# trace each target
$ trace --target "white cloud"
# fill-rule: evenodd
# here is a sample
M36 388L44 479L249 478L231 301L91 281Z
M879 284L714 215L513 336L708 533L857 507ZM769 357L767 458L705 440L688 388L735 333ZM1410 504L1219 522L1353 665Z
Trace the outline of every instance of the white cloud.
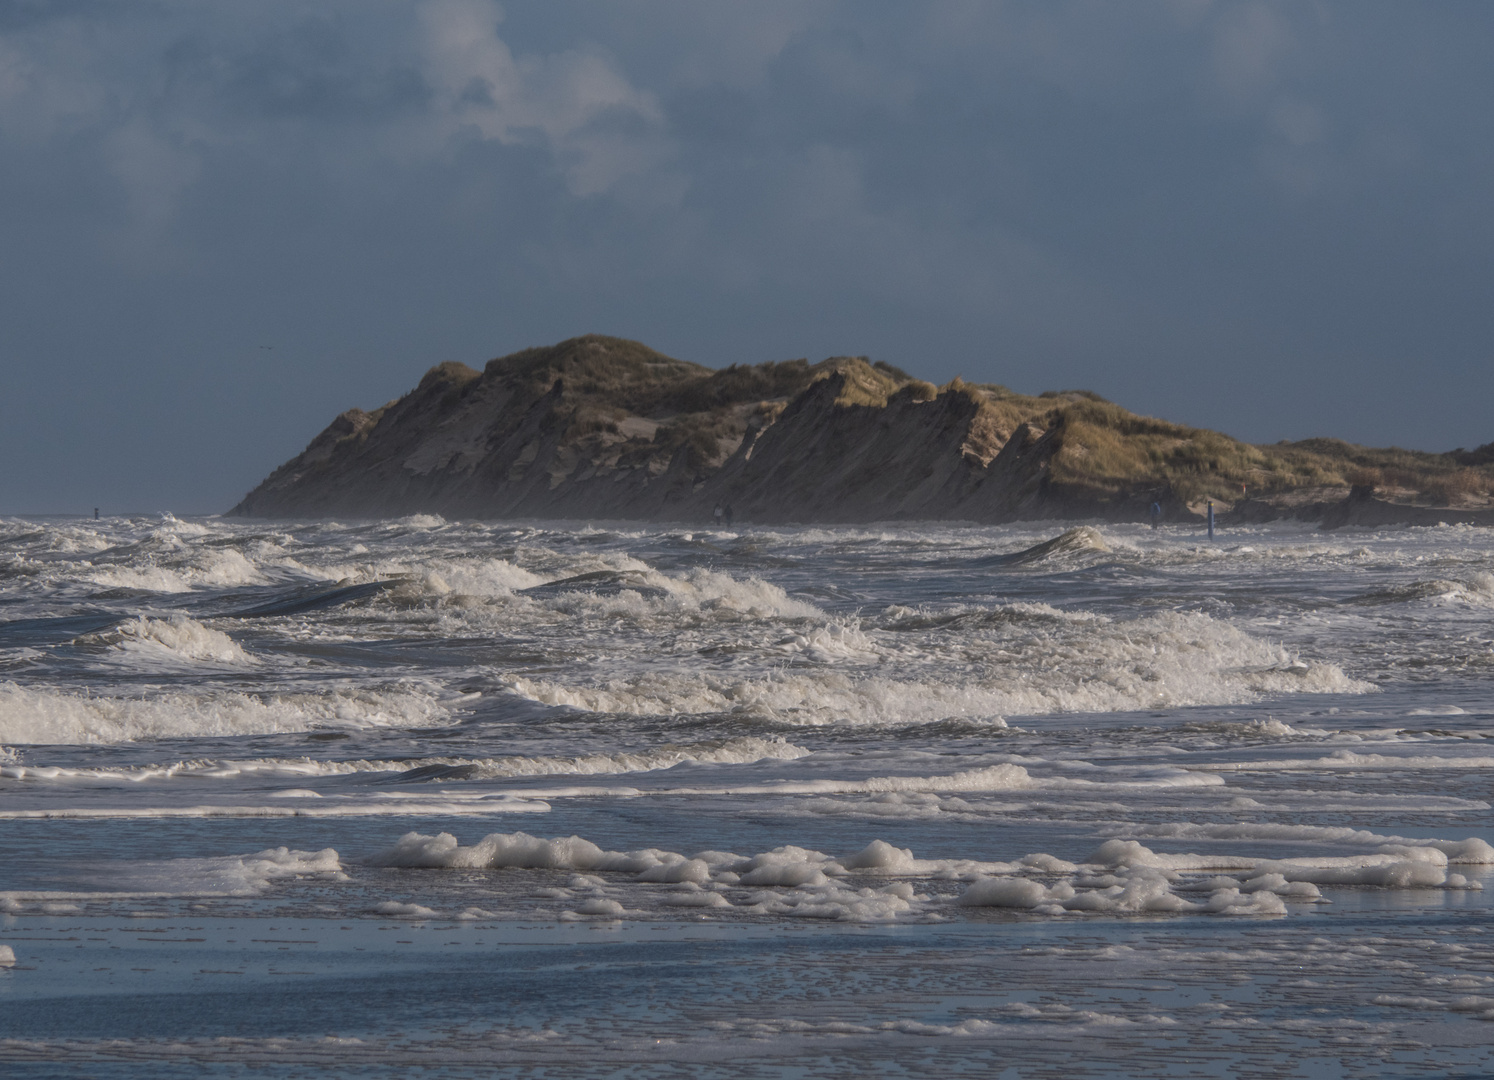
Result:
M46 25L34 31L0 37L0 131L4 136L37 139L96 123L111 104L95 69L99 50L98 32L89 27L69 21Z
M169 221L181 193L195 180L201 169L200 156L165 132L153 127L145 117L137 115L112 130L106 140L106 158L113 173L124 185L134 210L136 227L147 230L163 226Z
M668 27L659 27L670 35L667 53L672 79L682 85L748 88L760 84L772 62L831 8L824 0L755 0L751 3L705 3L687 0L672 6Z
M515 53L498 33L503 11L487 0L430 0L413 9L397 3L331 1L312 8L273 0L233 10L162 1L63 15L0 32L0 152L18 160L39 160L63 147L116 184L131 220L117 223L132 244L166 231L192 185L236 156L316 170L334 187L365 190L371 178L448 161L450 145L474 138L506 146L538 147L549 154L570 195L595 196L613 191L656 169L670 155L662 111L652 95L636 87L606 54L584 42L547 54Z
M1220 87L1231 96L1242 101L1252 100L1273 89L1280 79L1279 65L1294 43L1288 28L1274 11L1264 4L1255 3L1226 10L1215 26L1213 49L1213 73Z
M497 32L502 15L499 5L482 0L428 0L419 10L424 33L424 74L437 93L436 112L445 135L474 130L483 138L503 144L543 143L554 152L573 194L599 195L627 176L645 172L663 157L662 112L653 96L634 87L609 59L597 52L578 48L547 56L515 56Z
M1299 147L1320 141L1324 136L1325 124L1321 110L1314 105L1283 96L1276 101L1271 110L1271 118L1273 125L1282 138L1292 145Z

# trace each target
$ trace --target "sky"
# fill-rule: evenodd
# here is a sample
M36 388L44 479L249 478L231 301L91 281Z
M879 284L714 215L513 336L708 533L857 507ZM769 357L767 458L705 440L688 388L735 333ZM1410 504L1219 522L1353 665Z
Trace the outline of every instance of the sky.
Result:
M1494 440L1494 4L1350 2L812 0L568 2L261 0L245 5L152 0L0 0L0 513L221 513L349 406L373 408L407 391L437 362L470 363L592 332L624 336L705 366L862 354L939 383L958 375L1020 390L1088 388L1136 411L1263 442L1319 436L1440 451Z

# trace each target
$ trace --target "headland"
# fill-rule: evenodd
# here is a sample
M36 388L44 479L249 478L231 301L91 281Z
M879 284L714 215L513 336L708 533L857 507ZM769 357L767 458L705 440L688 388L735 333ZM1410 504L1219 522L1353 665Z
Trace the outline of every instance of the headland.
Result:
M1041 520L1146 521L1158 507L1163 522L1199 521L1212 500L1222 522L1311 521L1324 527L1494 523L1494 444L1443 453L1369 448L1327 438L1253 446L1217 432L1137 415L1088 391L1051 391L1035 396L957 379L938 387L887 364L850 356L713 369L665 356L635 341L590 335L492 360L481 371L453 362L431 368L411 392L372 411L349 409L229 511L229 515L278 518L379 517L433 512L451 518L522 518L710 521L717 507L754 523L852 523L897 520L964 520L983 523Z

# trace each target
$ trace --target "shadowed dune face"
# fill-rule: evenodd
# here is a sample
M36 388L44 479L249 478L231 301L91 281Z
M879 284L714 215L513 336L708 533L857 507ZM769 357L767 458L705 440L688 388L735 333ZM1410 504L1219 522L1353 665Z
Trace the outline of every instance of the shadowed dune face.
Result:
M1494 445L1446 454L1370 449L1327 439L1254 447L1218 433L1137 415L1086 391L1050 392L1034 397L956 379L938 388L887 364L840 356L811 365L805 359L714 369L662 355L636 341L591 335L493 360L481 371L452 362L430 369L412 392L371 412L350 408L229 513L265 517L378 516L423 513L472 518L545 517L713 520L715 507L731 507L735 518L763 522L852 522L901 519L998 521L1083 518L1146 521L1155 502L1166 521L1196 520L1208 501L1246 521L1292 516L1338 524L1430 520L1442 507L1461 520L1494 522Z

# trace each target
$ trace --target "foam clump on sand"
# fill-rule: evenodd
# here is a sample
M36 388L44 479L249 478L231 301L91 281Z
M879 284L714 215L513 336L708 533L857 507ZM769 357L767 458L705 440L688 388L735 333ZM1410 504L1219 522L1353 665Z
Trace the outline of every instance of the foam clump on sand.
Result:
M1185 913L1279 915L1287 913L1283 900L1273 892L1244 892L1237 882L1213 890L1206 901L1190 902L1175 892L1178 883L1171 875L1149 868L1133 868L1114 874L1084 876L1047 886L1027 878L984 878L974 882L956 902L961 906L1024 909L1043 914L1062 914L1068 912L1123 913Z
M338 851L331 848L310 852L278 847L251 854L213 858L171 860L166 862L141 864L139 885L154 884L166 893L209 895L250 896L264 892L277 882L306 877L318 877L333 880L345 880Z
M1474 843L1438 841L1421 845L1385 844L1376 852L1353 856L1324 856L1288 859L1253 859L1248 857L1158 853L1133 840L1114 840L1102 843L1079 874L1048 887L1024 878L986 878L974 882L958 902L965 906L1006 907L1053 913L1068 911L1141 912L1153 911L1204 912L1219 914L1285 914L1285 904L1321 902L1320 885L1402 888L1478 889L1482 886L1448 870L1449 856L1443 848L1448 846L1468 858L1482 854ZM1235 872L1202 878L1184 876L1187 871L1230 870ZM1181 893L1207 893L1207 898L1190 902Z
M489 835L471 847L462 847L451 833L442 833L432 836L411 832L401 837L393 847L373 857L370 861L373 865L393 867L500 868L506 867L555 869L560 868L585 869L599 868L608 854L594 844L576 836L546 840L523 833Z
M1235 881L1219 878L1248 892L1268 891L1290 897L1314 897L1318 885L1362 886L1404 888L1482 888L1462 875L1448 872L1450 849L1465 862L1485 862L1488 845L1476 838L1464 841L1430 841L1414 844L1386 843L1372 853L1350 856L1324 856L1283 859L1253 859L1234 856L1214 856L1159 854L1135 841L1108 840L1091 856L1091 862L1131 870L1157 870L1167 872L1214 869L1243 871Z
M642 915L661 909L733 910L738 913L874 922L938 916L939 907L1012 909L1041 915L1162 913L1273 916L1286 914L1286 904L1323 902L1319 884L1401 887L1478 888L1460 875L1447 873L1448 855L1436 846L1385 845L1383 850L1361 856L1276 860L1157 853L1134 840L1108 840L1082 865L1039 852L1009 863L953 859L917 859L911 851L876 839L859 851L838 858L791 844L749 856L710 850L691 856L655 849L613 853L577 836L544 839L523 833L493 834L468 847L446 832L433 836L412 832L368 861L377 866L438 868L575 870L566 888L541 890L552 899L586 898L568 917ZM624 875L637 885L668 886L664 894L641 894L627 906L605 895L605 874ZM962 881L967 887L957 896L935 895L939 881Z
M908 882L866 886L846 880L856 873L891 875L927 872L946 868L946 864L915 860L911 852L878 840L841 861L814 850L788 845L750 856L708 850L691 856L655 849L613 853L577 836L545 839L522 833L488 835L472 846L461 846L451 834L426 835L412 832L369 860L373 865L395 867L564 869L629 875L637 884L672 886L657 902L665 909L735 909L741 912L869 922L890 921L914 912L922 900ZM569 911L570 916L619 917L628 910L608 897L593 896ZM558 890L555 899L571 897L576 890L595 891L605 882L593 873L574 875L565 890ZM721 894L723 889L737 889L736 902Z
M82 910L78 901L185 898L250 898L263 895L280 883L306 879L337 883L347 882L338 851L329 848L311 852L280 847L249 854L130 862L108 865L108 880L111 889L106 892L34 892L19 889L0 892L0 913L68 914Z

